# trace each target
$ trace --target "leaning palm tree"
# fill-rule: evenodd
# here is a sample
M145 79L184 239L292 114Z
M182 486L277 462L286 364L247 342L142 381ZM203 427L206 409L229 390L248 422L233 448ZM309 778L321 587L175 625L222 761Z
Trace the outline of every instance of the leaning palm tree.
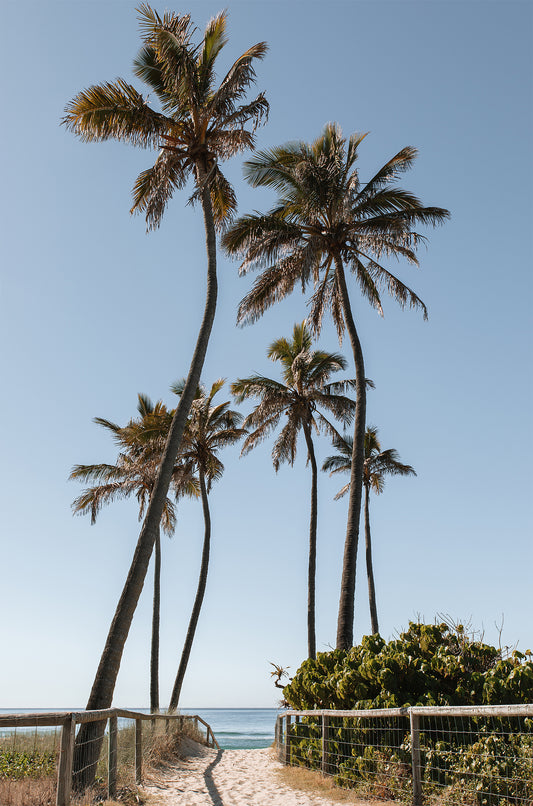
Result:
M177 708L204 597L208 573L211 536L211 521L208 498L213 482L221 478L224 466L218 456L220 450L239 441L246 433L245 429L241 428L242 416L236 411L229 409L229 401L214 405L213 398L225 383L221 378L213 384L209 392L200 386L192 405L180 455L185 467L198 474L205 526L201 565L196 595L178 670L171 695L169 706L170 713ZM174 385L174 391L181 395L183 391L184 383Z
M198 385L215 314L217 293L216 252L216 228L230 219L236 207L235 193L219 168L219 162L254 145L254 129L268 113L268 103L262 93L249 103L242 103L247 90L255 78L254 62L265 55L266 43L257 43L235 61L219 85L214 84L216 59L226 44L226 13L221 13L210 22L200 43L195 45L192 39L194 32L190 16L165 12L163 17L144 3L138 8L143 46L134 63L135 75L145 82L160 106L154 110L136 88L122 79L93 86L80 92L66 107L63 123L84 141L100 141L114 139L140 147L160 149L154 165L140 174L133 188L133 211L144 212L149 229L159 226L167 204L175 189L182 189L190 176L194 184L193 200L199 200L203 211L207 254L207 295L203 317L185 388L175 412L164 455L127 579L112 623L87 705L88 710L110 707L125 642L144 581L189 410ZM96 733L103 737L103 728L84 725L78 738L78 746Z
M319 411L320 407L330 413L346 427L352 420L356 403L342 394L347 388L353 388L354 381L327 382L333 373L346 368L346 362L342 355L311 349L312 343L310 332L305 322L294 326L292 341L281 337L272 343L268 351L268 357L281 363L283 383L258 374L238 381L230 385L238 403L248 399L259 399L259 403L245 421L245 427L254 429L243 442L242 454L246 454L266 438L279 424L282 417L286 418L272 450L272 460L276 472L283 461L293 466L296 456L298 432L302 431L306 442L308 459L312 470L308 576L308 657L316 658L315 617L315 596L317 517L317 466L312 433L323 429L333 436L337 435L336 427Z
M379 634L379 629L373 568L369 507L370 489L379 495L383 492L386 475L417 475L412 466L403 464L399 460L399 455L395 449L389 449L382 451L375 426L368 426L365 433L363 480L365 495L364 511L365 515L365 538L366 564L372 634ZM343 437L337 436L333 441L334 447L338 450L337 454L329 457L323 462L322 470L329 471L331 475L337 473L350 473L351 469L353 449L353 439L348 436ZM335 495L335 501L349 492L350 481Z
M361 293L382 314L380 291L384 288L402 305L420 309L427 317L426 307L419 297L383 265L385 258L403 258L417 266L416 248L425 238L413 229L418 225L437 225L450 216L446 209L424 206L415 195L393 184L393 179L412 166L417 153L413 147L406 147L393 157L367 182L362 182L355 167L359 146L365 135L354 135L345 140L337 124L328 124L323 133L314 143L295 142L260 153L245 164L245 173L251 185L273 187L278 193L278 202L267 214L252 214L240 218L224 235L223 244L229 253L244 256L241 274L256 266L264 269L239 308L238 319L240 323L254 322L274 303L288 295L299 283L304 291L310 284L314 285L309 321L315 332L319 334L324 313L330 310L340 339L346 326L353 352L356 374L356 405L350 492L337 630L337 648L349 648L353 642L355 575L362 493L366 404L365 375L363 354L352 311L352 304L345 269L351 270Z
M103 418L95 418L95 422L109 431L120 450L115 464L105 464L75 465L69 478L93 484L72 502L73 512L80 514L90 514L92 525L103 506L122 498L136 497L139 505L139 520L141 520L153 491L156 477L173 413L160 400L154 405L146 395L138 395L138 418L132 419L125 428ZM159 640L161 549L159 529L155 541L154 583L150 664L150 706L152 714L159 711ZM183 495L198 495L198 482L183 462L177 462L174 468L170 487L176 500ZM173 534L176 522L175 504L167 495L161 519L161 527L168 536Z

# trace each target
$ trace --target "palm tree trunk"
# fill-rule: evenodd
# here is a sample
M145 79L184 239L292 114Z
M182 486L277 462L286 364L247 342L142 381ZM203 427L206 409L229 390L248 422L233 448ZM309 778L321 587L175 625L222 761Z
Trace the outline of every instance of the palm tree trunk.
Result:
M204 217L207 257L207 292L203 317L195 349L186 382L172 421L164 453L130 568L107 638L87 704L87 710L98 710L110 707L123 652L135 610L143 587L172 475L190 408L198 386L216 310L217 290L216 259L216 238L211 198L205 181L206 173L203 165L198 163L196 173ZM78 789L86 788L94 779L97 762L105 729L105 722L83 723L76 739L74 758L74 786Z
M160 531L155 539L154 587L152 625L151 656L150 665L150 709L151 713L159 713L159 639L160 617L160 585L161 563L161 548Z
M183 649L179 667L170 700L169 710L170 714L177 708L194 638L199 617L204 597L208 573L210 549L211 523L204 472L200 468L199 473L205 529L200 575L194 604Z
M365 537L366 559L367 578L368 582L369 601L371 620L372 635L379 634L379 629L377 613L376 599L373 570L370 526L369 511L369 486L365 483Z
M308 454L311 465L312 473L311 500L311 506L309 540L308 585L308 615L307 619L308 633L308 657L312 659L316 657L315 607L316 585L316 554L317 532L317 479L318 477L316 459L309 425L305 423L303 428L308 450Z
M337 629L337 649L349 649L353 644L353 632L356 568L363 481L365 423L366 417L366 383L363 354L352 314L346 283L343 264L340 256L335 256L336 277L342 301L344 319L353 351L356 377L356 401L348 515L343 562Z

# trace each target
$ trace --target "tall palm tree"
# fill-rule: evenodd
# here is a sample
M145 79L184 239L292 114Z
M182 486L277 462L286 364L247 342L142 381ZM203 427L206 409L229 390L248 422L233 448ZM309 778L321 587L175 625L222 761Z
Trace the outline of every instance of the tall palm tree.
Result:
M403 258L417 266L416 247L426 239L413 228L418 225L438 225L450 215L446 209L424 206L415 195L393 184L397 176L411 167L417 153L413 147L406 147L385 163L368 182L361 182L355 165L363 135L353 135L345 140L337 124L328 124L315 143L295 142L259 153L245 164L245 173L251 185L273 187L278 193L278 203L265 214L252 214L241 218L223 235L223 244L229 253L244 256L241 274L254 267L265 268L239 307L238 320L242 323L255 321L274 303L291 293L298 283L305 290L310 284L314 285L309 322L318 334L324 314L329 309L341 339L346 326L353 352L356 374L356 405L350 492L337 630L337 648L349 648L353 643L355 577L363 478L366 396L363 352L354 320L345 269L352 271L361 293L382 314L380 291L384 288L402 305L420 309L427 316L426 307L419 297L383 265L384 258Z
M132 211L144 212L148 228L158 227L174 189L183 189L188 178L192 177L195 189L192 198L201 201L206 235L207 265L207 294L202 322L184 390L175 412L164 455L143 524L130 570L112 622L87 705L88 710L110 707L125 642L144 581L187 418L199 381L215 314L217 294L216 249L216 228L231 218L236 206L234 191L219 168L219 162L254 145L254 129L268 113L268 104L262 92L251 102L241 103L255 76L254 62L265 55L266 43L257 43L235 61L219 85L215 85L215 66L217 57L227 42L225 13L218 14L207 26L202 40L196 46L192 40L194 30L189 16L165 12L162 17L148 5L143 4L138 8L143 45L134 63L134 73L145 83L159 103L159 109L152 108L138 90L123 79L94 86L80 92L66 107L63 123L84 141L117 140L146 148L161 148L154 165L141 173L134 186ZM103 734L103 726L85 723L78 736L78 746ZM81 786L91 780L89 775L84 777ZM99 743L91 741L96 753ZM251 130L243 128L250 122Z
M211 535L211 521L208 498L213 482L221 478L224 466L218 456L220 450L239 441L246 433L245 429L241 428L242 416L236 411L229 409L229 401L214 405L213 398L225 383L221 378L213 384L209 392L200 387L192 405L180 455L184 464L189 470L198 474L205 525L200 575L195 599L178 670L170 699L169 711L173 711L177 708L204 597L208 573ZM176 385L173 390L182 395L184 383Z
M386 475L417 475L412 466L401 463L397 452L394 448L382 451L375 426L368 426L365 433L363 479L365 494L364 512L365 516L365 538L366 564L372 634L378 634L379 630L373 568L369 509L369 499L371 488L377 495L383 492ZM333 441L334 447L338 450L337 454L329 457L325 460L322 467L323 471L329 471L331 475L335 473L350 473L351 469L353 449L353 439L348 436L343 437L337 436ZM350 487L350 481L336 494L335 499L342 497L347 493Z
M308 656L313 659L316 654L315 619L315 595L317 516L317 466L312 435L313 431L326 430L332 437L337 434L336 429L319 410L321 408L330 413L345 426L352 422L355 403L341 393L354 385L353 381L327 383L333 373L345 369L346 362L342 355L311 349L312 341L310 332L305 322L294 326L292 340L281 338L272 343L268 351L268 357L281 364L283 383L258 374L238 380L230 386L238 403L248 399L259 399L259 403L245 421L245 427L254 429L243 442L242 454L246 454L268 436L279 424L282 417L286 417L280 433L273 444L272 459L276 473L281 462L287 462L292 466L295 462L298 432L302 431L306 442L308 459L312 472L308 575Z
M131 420L125 428L103 418L95 418L96 423L110 431L120 450L115 464L105 464L75 465L69 478L93 484L75 499L72 506L75 513L90 514L93 525L101 508L119 498L128 498L134 495L139 502L139 520L141 520L153 490L158 469L173 414L160 400L154 405L146 395L138 395L138 418ZM161 549L159 529L155 541L154 582L150 668L150 706L152 714L159 711L159 640ZM171 485L175 500L186 494L195 496L199 494L197 481L183 462L177 462L174 468ZM175 503L167 496L161 520L162 529L169 536L173 534L176 522Z

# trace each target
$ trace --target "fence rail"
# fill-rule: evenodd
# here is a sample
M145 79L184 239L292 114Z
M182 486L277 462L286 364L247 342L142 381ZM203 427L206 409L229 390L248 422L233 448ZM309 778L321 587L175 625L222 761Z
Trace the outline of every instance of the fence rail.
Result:
M275 743L279 760L288 765L305 766L333 777L338 785L355 789L363 797L385 800L398 800L418 806L425 802L446 806L533 806L533 704L526 705L417 707L363 710L336 710L288 711L278 717L275 732Z
M55 806L70 806L73 787L73 779L81 771L74 768L76 734L78 726L96 723L101 727L95 740L101 747L93 763L94 769L92 778L96 778L96 765L102 765L107 781L107 797L112 798L116 796L119 766L121 759L120 749L132 768L132 776L137 784L143 783L143 754L147 743L143 737L143 723L150 722L150 737L156 733L158 727L168 734L175 725L181 732L187 724L194 726L194 732L201 734L207 746L219 748L218 743L209 724L197 715L167 714L148 714L117 708L95 711L59 712L11 714L0 714L0 730L13 729L8 736L0 735L0 784L7 785L7 795L0 795L1 804L10 803L10 789L17 787L26 779L46 777L49 788L53 785L51 779L55 773ZM120 747L118 719L130 722L132 729L129 733L127 753L124 746ZM38 801L29 785L13 799L30 804ZM52 739L48 739L46 752L40 752L37 748L46 743L46 728L54 728ZM17 751L17 732L21 728L25 740ZM30 727L35 729L33 741L27 731Z

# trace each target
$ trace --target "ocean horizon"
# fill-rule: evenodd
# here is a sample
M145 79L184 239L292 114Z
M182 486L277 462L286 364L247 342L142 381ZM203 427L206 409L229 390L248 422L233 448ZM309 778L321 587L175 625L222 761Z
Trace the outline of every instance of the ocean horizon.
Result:
M223 749L256 749L269 747L274 740L274 729L277 715L282 712L279 708L252 708L240 707L236 708L214 707L210 708L180 707L177 712L186 715L197 715L210 725L219 745ZM0 714L15 713L33 713L83 711L84 707L16 708L0 708ZM142 713L150 713L150 708L116 706Z

